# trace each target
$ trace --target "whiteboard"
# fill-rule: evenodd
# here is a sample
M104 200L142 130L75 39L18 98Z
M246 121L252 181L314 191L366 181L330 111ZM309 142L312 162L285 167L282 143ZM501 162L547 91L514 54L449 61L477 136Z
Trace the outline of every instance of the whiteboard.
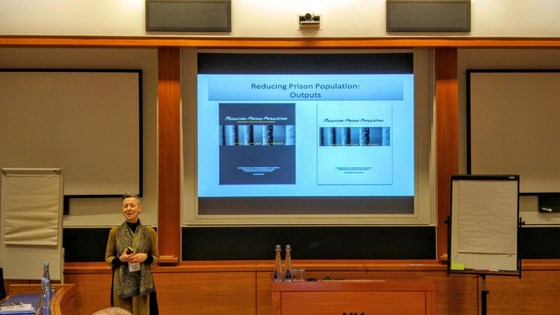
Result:
M467 97L467 150L467 174L518 174L523 180L520 184L520 193L532 194L560 192L560 135L558 131L558 120L560 116L560 70L498 69L472 69L467 71L468 92Z
M449 264L449 272L488 273L520 273L520 262L518 254L519 198L519 175L453 175L451 183L451 200Z
M63 280L62 218L63 214L63 175L61 169L32 169L2 168L1 172L0 191L1 196L0 209L0 264L4 270L4 275L6 279L38 280L42 277L43 263L48 260L50 267L50 275L52 280Z

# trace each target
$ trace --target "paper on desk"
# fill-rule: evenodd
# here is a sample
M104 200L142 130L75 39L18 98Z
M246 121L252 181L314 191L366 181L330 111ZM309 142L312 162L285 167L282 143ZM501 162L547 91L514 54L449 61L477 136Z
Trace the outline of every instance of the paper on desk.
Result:
M4 304L0 305L0 314L33 314L35 313L35 309L33 305L31 304L24 303L18 302L14 302L12 303Z

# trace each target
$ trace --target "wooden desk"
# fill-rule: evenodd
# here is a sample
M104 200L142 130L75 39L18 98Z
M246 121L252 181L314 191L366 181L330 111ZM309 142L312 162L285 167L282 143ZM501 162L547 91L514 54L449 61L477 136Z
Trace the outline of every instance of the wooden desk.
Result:
M271 287L272 293L272 315L281 315L303 314L310 315L338 315L404 314L410 315L421 314L435 314L435 285L434 281L414 280L407 281L397 280L328 280L313 282L305 281L286 283L287 282L272 283Z
M75 315L75 301L74 299L76 291L76 284L53 284L53 288L56 288L51 303L51 311L53 315ZM40 284L10 284L8 288L8 296L12 296L16 294L41 294L41 289Z

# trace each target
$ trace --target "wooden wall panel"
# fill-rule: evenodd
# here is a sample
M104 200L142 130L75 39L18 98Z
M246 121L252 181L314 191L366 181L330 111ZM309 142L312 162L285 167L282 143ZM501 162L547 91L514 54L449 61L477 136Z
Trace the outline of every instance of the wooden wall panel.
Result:
M181 97L180 84L180 51L178 47L158 48L158 239L161 264L177 264L180 259L180 191L181 187L180 182L181 169L180 138Z
M100 309L105 308L110 306L111 277L110 268L105 272L100 273L96 271L93 273L65 274L65 283L72 284L76 284L77 288L75 298L75 314L90 314Z
M488 314L553 314L558 312L558 305L560 288L558 286L558 279L560 272L529 271L523 273L521 278L513 277L496 277L488 276L486 279L486 289L489 291L487 305ZM479 278L477 282L479 292L481 285L481 281ZM471 283L474 280L470 279Z
M154 277L156 282L159 308L161 314L216 314L243 315L256 313L255 290L255 272L202 272L200 273L156 273Z
M450 212L450 194L451 188L450 177L458 172L459 161L458 156L458 95L457 52L457 48L439 48L435 50L435 71L436 81L435 85L436 119L436 179L437 189L436 199L437 203L436 208L437 212L437 256L441 257L447 254L447 248L448 234L446 220Z
M266 314L271 314L272 311L271 306L272 302L271 297L271 290L272 272L266 271L268 272L257 272L256 277L256 306L257 314L263 315Z

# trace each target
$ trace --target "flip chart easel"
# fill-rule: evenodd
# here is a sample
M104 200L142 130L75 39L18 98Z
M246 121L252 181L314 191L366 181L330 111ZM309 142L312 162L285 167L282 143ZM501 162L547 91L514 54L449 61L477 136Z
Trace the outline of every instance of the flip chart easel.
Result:
M487 296L489 292L486 288L485 280L487 275L521 276L521 260L519 256L519 231L522 221L519 217L519 175L452 175L451 180L451 209L448 221L448 273L474 274L482 279L482 290L481 294L482 308L482 314L486 315Z
M5 279L30 280L36 280L42 277L43 262L48 261L50 266L50 275L52 280L63 280L62 218L63 214L63 178L61 169L52 168L1 168L0 190L1 194L0 213L0 264L4 270Z

